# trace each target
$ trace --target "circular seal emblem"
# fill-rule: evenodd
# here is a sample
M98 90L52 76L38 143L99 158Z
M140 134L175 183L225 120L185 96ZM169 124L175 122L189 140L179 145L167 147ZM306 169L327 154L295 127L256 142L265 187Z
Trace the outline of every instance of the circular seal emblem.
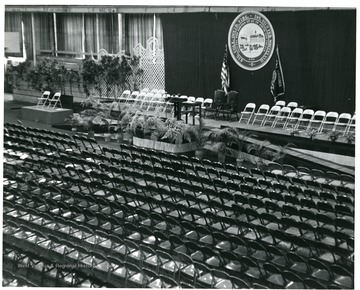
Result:
M275 36L273 28L269 20L261 13L253 11L248 11L242 13L236 17L232 24L231 24L228 36L228 44L231 56L239 66L247 70L257 70L265 66L270 59L273 53L275 44Z

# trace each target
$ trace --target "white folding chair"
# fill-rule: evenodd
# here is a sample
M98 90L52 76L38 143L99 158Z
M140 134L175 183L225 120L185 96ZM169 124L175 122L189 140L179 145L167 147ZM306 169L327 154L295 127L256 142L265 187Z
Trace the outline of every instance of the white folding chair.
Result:
M280 108L285 107L286 103L285 101L281 100L280 100L276 102L274 106L280 106Z
M262 104L259 108L257 112L255 114L254 112L254 117L252 122L253 126L258 120L258 117L261 117L259 126L262 123L266 115L267 114L268 114L270 107L268 104Z
M338 118L334 125L334 130L338 132L342 132L344 135L346 131L346 129L348 125L351 121L351 114L347 113L341 113Z
M322 110L319 110L315 112L312 118L309 123L307 130L308 128L308 130L313 128L317 129L318 133L320 131L321 127L326 115L326 112Z
M162 97L162 94L156 93L150 101L148 108L147 106L147 111L151 108L153 107L154 109L154 111L161 101Z
M340 115L336 112L331 111L333 112L328 112L325 117L323 121L319 130L319 133L331 131L334 127L336 122L337 122L339 116Z
M345 133L343 134L347 134L347 133L355 131L356 119L356 117L355 112L354 114L347 126L345 130Z
M287 120L291 113L291 108L287 107L282 107L279 112L275 117L271 127L274 128L275 128L277 124L280 124L280 127L283 127L285 124Z
M170 113L173 113L174 109L174 105L171 101L171 97L173 97L169 94L164 94L163 96L165 104L164 108L162 112L165 113L166 117L169 112L170 111ZM166 98L168 98L168 99L166 102ZM170 107L170 110L169 109Z
M143 107L147 108L154 96L154 93L150 92L151 93L147 93L146 95L143 99L140 105L140 109L144 108Z
M155 94L158 92L158 89L153 89L149 92Z
M288 107L292 108L290 109L293 110L298 107L298 103L296 102L289 102L287 105L287 107Z
M118 101L122 101L127 102L127 101L131 94L130 90L124 90L123 92L118 99Z
M139 95L139 91L133 91L129 97L125 100L125 104L133 103Z
M147 93L142 91L141 91L134 100L133 102L133 106L137 106L141 105L143 101L146 96Z
M256 106L256 104L254 103L247 103L245 107L243 111L242 110L239 121L240 124L244 117L248 116L247 119L246 123L247 125L250 121L250 120L254 113Z
M150 89L148 88L143 88L140 92L140 93L143 92L146 94L146 93L150 92Z
M300 129L306 130L308 127L310 122L313 117L314 113L314 110L310 109L306 109L302 112L304 113L299 118L296 124L294 129L298 130L296 129L302 130Z
M39 106L44 107L46 104L48 100L50 95L50 91L44 91L41 97L38 98L37 106Z
M53 96L53 97L48 99L49 104L48 107L49 108L53 108L54 110L59 102L61 108L62 108L61 99L60 101L61 95L61 93L60 92L56 92Z
M281 107L277 105L274 105L270 110L265 116L261 125L262 126L267 126L265 125L269 122L272 124L275 119L275 118L280 111L281 109Z
M303 109L301 108L294 108L291 113L289 117L287 119L286 123L285 123L283 128L286 129L289 127L295 129L295 127L298 122L299 118L301 118L303 113Z

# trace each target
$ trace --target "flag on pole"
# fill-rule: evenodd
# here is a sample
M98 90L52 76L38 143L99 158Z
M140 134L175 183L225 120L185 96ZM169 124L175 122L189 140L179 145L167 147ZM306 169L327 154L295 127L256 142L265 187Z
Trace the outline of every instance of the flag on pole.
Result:
M227 45L225 45L225 51L223 59L222 67L221 72L221 82L222 88L227 95L228 91L230 84L230 77L228 64L227 57L228 53L227 49Z
M275 68L272 75L270 90L273 96L274 100L275 104L276 102L278 97L285 94L285 85L283 73L279 54L279 50L277 46L276 51L276 59Z

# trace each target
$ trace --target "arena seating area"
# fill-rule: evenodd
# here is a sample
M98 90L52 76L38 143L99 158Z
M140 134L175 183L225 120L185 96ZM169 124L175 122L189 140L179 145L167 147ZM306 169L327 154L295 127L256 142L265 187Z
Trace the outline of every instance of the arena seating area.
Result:
M273 163L262 171L255 168L242 167L156 151L123 144L117 149L100 146L95 139L6 123L4 141L3 286L81 287L224 288L354 288L354 179L350 176Z

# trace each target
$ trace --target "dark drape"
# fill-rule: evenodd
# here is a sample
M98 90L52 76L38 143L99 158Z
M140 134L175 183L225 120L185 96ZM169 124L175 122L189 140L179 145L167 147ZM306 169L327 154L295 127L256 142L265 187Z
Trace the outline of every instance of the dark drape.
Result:
M272 24L275 32L276 42L279 46L280 54L286 87L285 101L296 101L301 105L322 110L354 113L355 107L355 92L356 14L355 10L319 10L315 11L305 11L263 12ZM166 91L175 94L180 93L194 96L213 97L214 90L221 87L220 72L224 51L230 25L238 13L184 13L162 15L164 35L165 69L165 75ZM242 109L249 102L254 102L258 105L265 103L274 104L270 91L271 74L275 66L275 52L266 66L256 71L248 71L237 66L229 54L230 78L230 90L238 90L240 97L239 105Z

